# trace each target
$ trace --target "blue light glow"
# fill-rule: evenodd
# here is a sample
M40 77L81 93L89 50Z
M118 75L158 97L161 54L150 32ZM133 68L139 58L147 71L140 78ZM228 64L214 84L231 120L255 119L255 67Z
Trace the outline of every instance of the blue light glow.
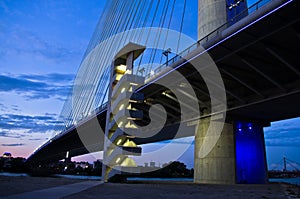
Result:
M236 141L236 177L237 183L249 184L256 183L266 183L267 175L266 169L265 148L263 133L263 129L260 125L243 122L237 122L235 126L236 126L236 131L235 135Z

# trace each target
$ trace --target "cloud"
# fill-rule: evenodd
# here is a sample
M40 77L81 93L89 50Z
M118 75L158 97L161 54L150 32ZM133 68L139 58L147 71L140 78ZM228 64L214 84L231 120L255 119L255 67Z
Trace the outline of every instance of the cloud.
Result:
M51 131L55 131L59 129L63 129L64 127L63 123L59 121L58 122L56 116L46 116L48 115L38 116L23 115L13 114L2 114L4 115L0 115L0 136L4 137L8 137L19 138L23 135L27 134L38 133L45 133ZM24 133L16 133L17 130Z
M72 82L74 79L75 75L73 74L67 74L51 73L52 74L40 75L36 74L24 75L20 75L19 78L33 81L44 81L46 80L53 83L57 83Z
M23 137L24 136L18 133L14 133L16 132L12 133L8 130L6 129L2 129L2 131L0 131L0 137L12 138L16 138L19 139Z
M39 141L44 139L41 138L31 138L27 140L34 141Z
M8 107L1 103L0 104L0 111L6 111L4 110L8 109ZM1 84L1 83L0 82L0 84Z
M0 92L15 92L23 96L28 100L37 99L48 99L54 97L59 100L64 100L69 93L72 87L72 82L75 75L69 74L57 74L35 75L21 75L15 76L2 74L0 77ZM4 105L0 106L0 108ZM17 107L14 108L17 109Z
M57 116L57 114L51 113L45 113L45 116Z
M14 54L18 56L23 55L34 57L39 57L44 59L51 60L57 63L66 62L74 57L81 56L81 49L72 48L67 48L60 44L55 44L51 43L44 39L43 39L36 34L31 31L26 29L20 25L10 26L4 25L5 31L2 39L4 43L0 47L0 51L1 51L0 55L3 57Z
M265 135L265 141L267 146L294 146L299 147L300 145L300 118L295 118L289 120L281 121L272 123L271 127L268 127L264 129Z
M52 73L43 75L31 74L14 75L6 74L0 74L0 92L5 93L13 92L25 98L25 100L40 99L58 99L64 101L71 89L74 75L70 74L60 74ZM2 137L15 138L20 139L31 134L55 132L65 128L62 122L58 121L58 115L53 113L47 113L40 115L32 115L20 113L19 105L10 105L9 107L1 103L0 104L0 109L7 114L0 115L0 136ZM12 113L7 112L8 109L16 111ZM32 141L40 139L34 137Z
M10 147L19 146L23 146L26 144L20 143L15 143L11 144L1 144L1 146Z

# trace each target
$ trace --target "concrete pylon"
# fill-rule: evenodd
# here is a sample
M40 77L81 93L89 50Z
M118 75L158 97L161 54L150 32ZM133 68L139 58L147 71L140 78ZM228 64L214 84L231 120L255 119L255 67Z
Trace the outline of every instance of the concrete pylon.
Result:
M248 122L226 122L220 135L217 132L207 135L207 131L209 127L213 129L220 125L220 121L210 121L210 117L200 121L196 130L195 139L194 176L194 183L221 184L262 184L267 183L267 169L264 138L263 131L263 126L260 124ZM210 148L206 141L216 140L215 144Z
M225 23L226 23L227 19L226 4L226 0L198 0L198 40L199 40L206 36L210 33L218 28Z
M143 102L144 96L138 93L134 93L136 88L144 83L144 78L133 74L133 61L144 51L145 47L133 43L129 43L121 49L115 57L112 65L109 92L108 103L104 144L104 151L102 171L102 177L104 182L112 180L114 176L123 174L127 172L132 172L137 169L137 166L133 159L128 156L137 156L141 155L141 147L138 147L133 141L131 135L127 135L125 129L133 128L133 120L143 119L143 111L135 109L134 105ZM123 178L119 176L118 178Z
M216 128L215 134L206 135L210 124L212 128L219 126L219 121L210 121L210 118L206 118L201 120L198 125L198 128L196 128L195 141L194 177L195 183L220 184L234 184L236 176L235 175L235 149L233 129L233 124L225 123L223 130L219 136ZM213 143L212 139L213 140L217 140L211 151L210 151L210 147L207 142Z

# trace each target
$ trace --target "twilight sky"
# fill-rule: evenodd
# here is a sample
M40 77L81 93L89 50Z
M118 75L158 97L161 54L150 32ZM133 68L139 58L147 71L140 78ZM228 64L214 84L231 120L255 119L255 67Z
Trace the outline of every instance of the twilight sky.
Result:
M46 0L0 0L0 120L0 155L7 151L16 156L28 157L33 150L53 135L58 124L56 118L59 114L65 99L69 91L83 55L105 4L105 0L62 0L58 1ZM283 156L300 163L300 118L290 120L273 123L271 127L265 128L265 132L269 169L274 168ZM189 28L185 33L195 39L196 33L196 15L188 12L187 18L191 18ZM180 159L186 163L189 167L193 167L193 144ZM158 143L145 146L145 151L158 146L164 143ZM92 161L93 157L89 155L78 159L85 159ZM192 11L198 7L195 0L195 6L188 8ZM156 162L165 163L164 159L157 158ZM191 139L186 139L181 142L191 142ZM252 0L247 3L252 4L256 0Z

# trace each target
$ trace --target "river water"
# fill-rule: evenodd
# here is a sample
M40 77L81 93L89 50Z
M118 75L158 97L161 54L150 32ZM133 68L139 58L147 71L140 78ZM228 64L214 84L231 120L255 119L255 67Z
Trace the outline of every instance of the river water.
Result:
M134 177L130 177L126 179L129 181L164 181L168 182L166 181L177 182L193 182L193 178L144 178Z
M269 182L283 182L291 184L294 184L300 186L300 179L299 177L297 178L271 178L270 177Z
M144 178L132 177L127 179L130 181L162 181L181 182L193 182L193 178ZM73 175L64 175L56 174L58 175L54 175L54 177L68 178L75 179L94 180L101 180L101 177L99 176L93 176ZM283 182L300 186L300 178L270 178L269 181L272 182ZM23 177L29 176L28 174L24 173L14 173L4 172L0 172L0 176L9 176L13 177L20 176L25 176Z

